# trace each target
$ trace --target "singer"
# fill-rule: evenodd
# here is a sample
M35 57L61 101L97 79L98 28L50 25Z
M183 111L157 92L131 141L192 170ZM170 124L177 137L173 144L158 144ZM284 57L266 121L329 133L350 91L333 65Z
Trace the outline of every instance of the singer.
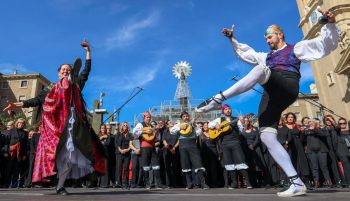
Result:
M61 64L58 70L59 81L51 86L44 89L37 97L21 102L9 103L4 111L16 108L38 107L42 111L41 120L41 135L38 143L33 171L32 182L45 182L49 181L50 177L55 175L57 170L58 178L58 183L56 189L56 193L60 195L66 195L68 194L64 187L65 180L70 178L77 179L85 176L88 174L95 172L103 174L105 173L106 158L103 146L88 122L83 98L81 93L89 76L91 65L90 47L86 40L80 44L86 51L86 58L85 67L79 75L81 60L77 59L73 67L69 64Z
M307 62L316 60L325 57L338 47L339 31L335 24L335 15L328 11L323 12L319 9L323 16L328 18L328 23L323 26L319 37L313 39L301 41L294 45L286 44L283 30L277 25L270 25L265 32L265 39L272 52L267 53L257 52L249 46L238 42L234 36L234 25L231 29L223 28L222 32L230 41L234 51L240 59L250 64L254 67L247 75L232 86L226 90L205 101L196 107L196 112L206 112L216 108L221 107L221 103L225 100L233 97L252 89L254 85L258 83L265 89L260 102L258 117L262 142L266 145L270 153L274 159L290 179L290 185L287 190L277 193L277 196L288 197L306 194L306 188L292 164L289 156L287 152L277 140L277 125L282 112L297 99L299 91L300 67L301 62Z

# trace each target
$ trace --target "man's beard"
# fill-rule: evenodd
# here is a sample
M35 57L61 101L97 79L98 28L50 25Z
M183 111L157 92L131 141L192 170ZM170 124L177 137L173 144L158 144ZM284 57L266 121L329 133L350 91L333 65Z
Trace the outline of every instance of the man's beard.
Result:
M280 40L278 37L277 40L275 43L271 43L269 44L270 50L277 50L277 45L279 44Z

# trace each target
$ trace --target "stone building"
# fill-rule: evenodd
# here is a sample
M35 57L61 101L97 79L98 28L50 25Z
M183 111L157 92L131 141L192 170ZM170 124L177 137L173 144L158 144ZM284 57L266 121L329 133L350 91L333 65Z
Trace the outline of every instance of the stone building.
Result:
M0 108L4 108L8 101L13 102L21 101L36 97L41 91L43 89L51 83L47 78L42 75L38 73L26 74L17 74L5 75L0 73ZM31 117L29 121L30 126L36 122L37 108L24 108L16 110L22 113L27 117Z
M324 10L329 10L336 15L336 24L340 31L340 38L338 48L328 56L320 60L311 63L313 73L318 92L319 98L321 103L332 110L337 114L350 120L350 78L350 22L350 0L297 0L298 9L301 17L299 25L304 35L304 39L311 39L316 37L319 35L322 25L317 22L320 14L317 10L317 6L319 6Z

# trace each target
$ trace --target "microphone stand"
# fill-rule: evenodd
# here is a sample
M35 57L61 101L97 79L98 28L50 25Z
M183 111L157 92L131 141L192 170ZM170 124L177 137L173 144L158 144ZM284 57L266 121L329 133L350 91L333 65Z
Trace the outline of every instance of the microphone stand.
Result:
M121 109L129 102L137 95L142 91L144 90L144 89L140 87L136 87L131 94L127 100L118 108L105 120L104 119L103 124L108 120L115 114L117 113L117 120L119 123L119 118ZM135 93L136 88L137 90Z
M307 99L304 100L315 106L316 108L317 106L320 110L320 112L323 118L324 115L324 111L325 111L331 114L340 118L341 118L343 117L337 114L333 111L322 104L307 97L307 95L301 92L298 93L302 95Z

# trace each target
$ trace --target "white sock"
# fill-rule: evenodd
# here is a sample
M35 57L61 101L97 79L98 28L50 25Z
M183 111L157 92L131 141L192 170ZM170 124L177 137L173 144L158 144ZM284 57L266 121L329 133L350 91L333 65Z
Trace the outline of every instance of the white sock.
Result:
M232 86L223 92L223 95L228 99L234 96L236 96L249 90L253 88L257 83L264 84L265 84L268 79L270 75L270 72L265 71L269 71L268 67L262 65L258 65L253 68L247 75L237 82ZM214 97L220 98L222 98L221 97L220 93Z
M267 147L271 155L276 162L281 167L288 177L291 177L297 175L297 173L291 161L290 157L287 152L277 139L277 134L271 132L263 131L260 136L262 141ZM295 181L299 183L302 181L299 179Z
M268 67L261 65L257 65L244 77L229 88L222 93L224 97L220 94L220 93L214 96L214 100L215 99L222 102L225 101L222 99L224 98L228 99L238 95L247 91L253 88L257 83L264 84L268 81L270 74L270 70ZM219 104L215 101L211 101L209 104L202 108L202 110L209 110Z

